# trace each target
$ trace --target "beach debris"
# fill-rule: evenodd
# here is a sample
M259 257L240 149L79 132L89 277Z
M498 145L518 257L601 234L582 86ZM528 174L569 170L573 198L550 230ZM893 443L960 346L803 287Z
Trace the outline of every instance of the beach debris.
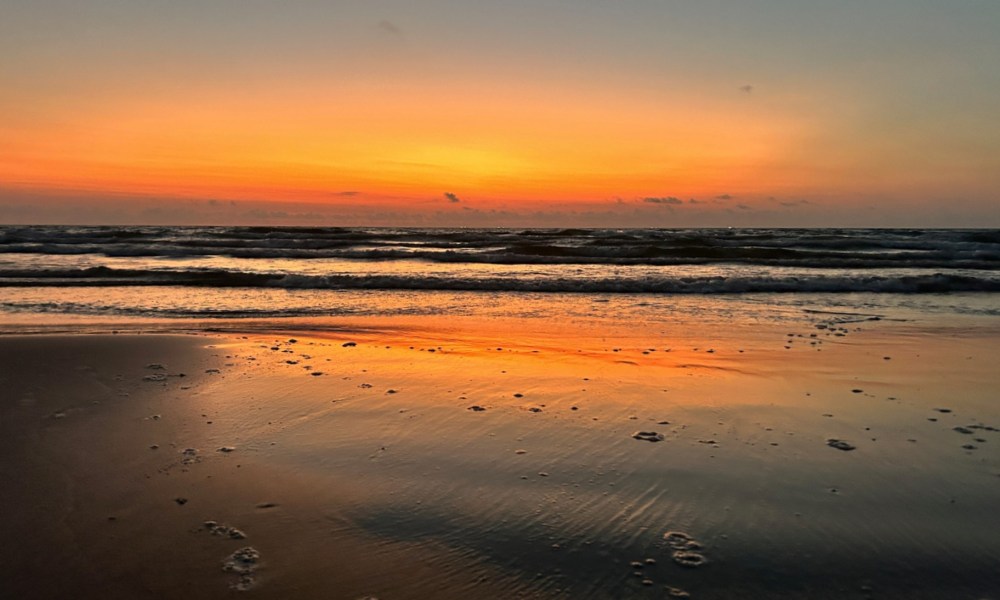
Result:
M963 449L968 450L974 450L978 447L972 444L966 444L962 446Z
M260 553L252 547L249 546L239 549L232 553L223 563L223 571L237 574L239 577L237 582L231 586L233 590L246 591L253 587L255 580L254 575L258 567L258 563L260 559Z
M665 586L665 591L666 589L668 595L673 598L690 598L690 594L687 592L679 588L669 586Z
M853 393L858 394L863 393L863 390L858 388L856 388L851 390L852 392Z
M527 453L527 451L522 449L517 449L519 450L515 450L515 454L522 455Z
M472 405L466 409L475 412L480 412L488 410L486 408L479 405Z
M142 377L142 381L153 382L163 382L167 380L167 375L162 373L155 373L153 374L146 375Z
M530 407L527 409L529 412L538 413L542 412L542 409L538 407Z
M177 497L175 498L174 499L175 503L182 506L188 502L188 499L183 497Z
M146 369L155 370L166 370L166 366L162 364L158 363L151 363L146 365Z
M231 446L222 446L224 447L220 447L216 450L219 452L226 453L230 453L236 450L236 448Z
M856 449L856 447L848 442L841 440L832 438L827 440L827 445L834 448L844 451L850 451Z
M265 502L261 503L258 503L255 507L255 508L260 509L267 509L274 508L280 506L276 503L272 502Z
M972 434L973 432L971 428L961 426L957 426L952 429L955 431L962 434Z
M351 341L342 344L342 347L346 348L351 347L356 347L358 343Z
M940 413L951 413L952 411L951 409L947 408L935 408L934 410Z
M212 369L206 369L204 372L207 374L219 374L221 370L214 368L210 368Z
M665 439L664 435L654 431L638 431L632 434L633 439L652 442L659 442Z
M317 377L323 375L323 372L319 371L313 371L309 374L312 376Z

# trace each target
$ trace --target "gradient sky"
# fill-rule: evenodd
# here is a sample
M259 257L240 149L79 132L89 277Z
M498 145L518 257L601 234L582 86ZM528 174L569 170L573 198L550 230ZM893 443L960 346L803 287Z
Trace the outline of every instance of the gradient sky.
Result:
M0 223L232 223L529 226L1000 226L1000 3L995 0L707 0L684 2L664 0L347 1L241 0L0 0Z

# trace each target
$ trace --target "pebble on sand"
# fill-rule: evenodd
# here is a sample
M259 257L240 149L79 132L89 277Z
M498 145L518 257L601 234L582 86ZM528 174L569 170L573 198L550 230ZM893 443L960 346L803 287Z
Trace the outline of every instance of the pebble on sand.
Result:
M634 439L652 442L659 442L664 440L665 436L661 434L654 431L638 431L632 434L632 436Z
M466 409L475 412L481 412L487 410L486 408L479 405L474 405L469 407Z
M222 446L224 447L220 447L216 450L219 452L226 453L230 453L236 450L236 448L231 446Z
M834 448L844 451L850 451L856 449L855 446L843 440L835 439L832 438L827 440L827 445Z

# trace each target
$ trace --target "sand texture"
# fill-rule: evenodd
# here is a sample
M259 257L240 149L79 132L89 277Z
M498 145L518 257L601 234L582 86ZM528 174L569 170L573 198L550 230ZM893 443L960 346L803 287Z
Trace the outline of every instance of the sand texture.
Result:
M4 336L0 346L0 574L6 598L668 598L996 598L1000 592L1000 372L996 370L997 330L816 316L812 325L783 330L768 326L603 337L584 331L556 336L513 331L495 323L455 330L391 327L352 331L193 335Z

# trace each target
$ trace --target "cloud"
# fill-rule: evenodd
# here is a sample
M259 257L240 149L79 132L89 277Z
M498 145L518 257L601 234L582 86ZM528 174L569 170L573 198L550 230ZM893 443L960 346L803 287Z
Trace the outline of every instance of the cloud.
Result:
M647 203L656 204L677 205L681 205L685 203L682 200L676 197L671 196L669 197L646 197L642 198L642 202Z
M387 20L383 19L378 22L377 25L378 29L384 33L391 35L398 36L402 34L402 32L396 25L391 22Z
M739 90L746 94L751 94L754 90L754 86L752 85L747 84L739 87Z
M694 198L690 198L688 201L689 204L703 204L706 202L698 200Z
M336 192L332 194L333 196L344 197L352 197L356 196L361 193L357 191L342 191L340 192Z
M461 202L461 199L455 194L450 192L446 192L445 191L444 196L450 203L457 203Z
M810 204L809 200L801 199L800 200L782 201L780 202L780 206L791 207L803 205Z
M720 200L730 200L734 198L735 197L731 195L727 193L728 194L722 194L715 197L715 199Z
M741 210L748 211L752 210L754 209L750 206L745 204L741 204L737 205L737 208Z

